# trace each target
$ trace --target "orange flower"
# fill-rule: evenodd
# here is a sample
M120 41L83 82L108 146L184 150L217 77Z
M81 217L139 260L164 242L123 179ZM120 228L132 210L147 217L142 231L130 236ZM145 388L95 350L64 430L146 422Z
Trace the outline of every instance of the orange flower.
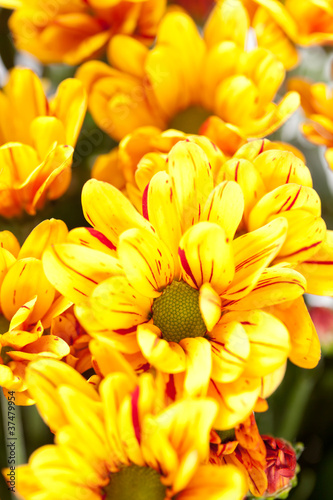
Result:
M1 165L0 180L0 215L7 217L20 216L24 210L31 215L43 207L47 199L57 199L66 191L70 183L73 150L83 121L86 109L86 95L81 83L74 79L64 80L59 86L56 96L48 101L45 96L41 82L31 70L14 68L11 73L8 83L0 94L0 161Z
M308 121L302 124L302 131L306 138L311 142L318 145L326 146L325 157L331 169L333 169L333 94L330 85L323 83L315 83L299 78L293 78L288 81L289 87L299 92L301 97L301 104Z
M46 278L40 259L45 248L51 244L64 241L68 232L66 226L62 221L52 220L46 220L34 229L26 240L21 250L15 237L8 232L0 234L1 245L0 252L0 307L2 315L1 320L2 331L0 337L0 383L6 396L9 391L16 391L16 404L33 404L34 402L29 393L25 378L26 369L30 361L39 358L61 358L69 354L70 349L66 341L55 335L43 335L44 331L50 327L52 319L68 308L71 303L59 294Z
M155 126L163 129L175 127L185 130L184 119L194 134L199 129L208 136L218 128L219 134L225 146L232 152L248 138L263 137L277 129L299 106L299 98L296 92L287 93L277 105L272 101L285 76L283 65L267 50L260 48L244 52L244 46L248 30L248 19L235 9L229 12L229 7L218 3L207 23L202 37L192 19L183 12L173 11L166 14L159 25L156 43L151 50L132 38L122 35L115 36L109 45L108 58L112 67L100 61L88 61L77 71L77 77L84 82L89 94L89 107L96 123L112 137L119 140L140 126ZM232 29L237 24L238 30Z
M136 36L145 43L152 42L156 32L157 25L165 9L165 0L69 0L48 0L41 2L32 2L28 0L23 0L19 2L15 0L1 0L0 5L15 9L9 22L17 48L31 53L44 63L61 62L68 64L75 65L89 58L101 54L105 49L110 39L117 33Z
M282 63L287 70L297 65L299 58L296 45L306 46L321 45L331 45L333 41L333 8L331 0L236 0L221 0L231 9L243 9L250 14L258 45L273 52Z

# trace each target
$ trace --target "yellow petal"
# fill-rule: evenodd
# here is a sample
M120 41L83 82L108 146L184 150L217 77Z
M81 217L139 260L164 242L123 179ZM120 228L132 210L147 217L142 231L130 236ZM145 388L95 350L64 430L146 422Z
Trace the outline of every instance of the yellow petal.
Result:
M91 353L98 365L99 369L105 378L109 373L120 372L126 374L133 383L137 383L137 377L134 371L131 367L129 363L127 363L123 355L116 350L115 350L113 344L106 338L102 339L96 339L92 340L89 344L89 348Z
M168 156L168 163L169 173L172 179L172 185L178 206L181 219L181 223L183 232L198 221L207 198L213 188L213 180L211 170L208 159L204 151L196 144L192 142L180 141L173 147Z
M84 185L82 192L82 204L85 217L90 224L108 238L113 244L117 245L120 234L124 231L131 228L144 228L150 230L151 226L135 209L126 197L119 191L115 187L103 182L92 179Z
M213 500L221 498L221 492L223 492L223 500L242 500L247 493L248 485L244 474L236 467L230 464L222 466L206 465L201 465L197 470L195 474L187 486L176 496L180 500L192 500L195 498L207 498L207 500Z
M211 380L210 386L208 391L208 395L216 400L219 405L219 411L214 423L214 428L222 430L231 429L246 419L251 413L256 403L257 399L260 394L260 379L241 377L234 382L223 384Z
M128 73L139 78L144 78L144 64L149 51L147 47L133 38L129 36L119 34L113 37L108 48L108 58L112 65L114 67L121 71Z
M30 132L33 142L35 148L38 154L41 159L45 157L57 144L65 144L66 142L64 125L59 119L52 117L46 116L35 118L31 123L30 128Z
M161 291L173 280L174 272L174 264L172 255L164 243L149 231L142 229L129 229L120 236L118 250L119 259L127 277L132 286L146 296L154 298L159 296Z
M216 326L209 336L212 350L212 361L213 361L211 378L215 381L222 383L227 383L232 382L238 378L243 372L250 353L250 344L246 332L240 322L232 321L227 323L223 323Z
M288 330L282 322L272 315L258 310L254 310L247 313L241 313L240 321L247 334L250 344L250 353L246 365L244 376L249 377L262 377L272 372L285 363L290 351L290 338ZM268 337L267 335L268 330L270 332Z
M314 368L318 363L320 359L320 345L319 338L305 304L302 296L294 301L271 308L272 313L276 316L285 324L288 329L290 334L291 348L289 356L290 360L295 364L303 368Z
M30 257L40 259L44 251L49 245L64 242L68 233L67 225L62 220L50 219L42 222L34 228L26 239L19 253L19 259Z
M17 239L14 234L7 230L5 230L0 232L0 248L4 249L8 251L15 257L17 257L20 250L20 245Z
M29 320L32 323L42 318L53 302L55 291L53 287L46 278L43 269L41 261L34 258L19 259L8 271L4 279L1 289L1 303L3 314L10 320L20 307L37 295L37 301Z
M208 331L211 331L219 320L221 316L221 299L217 292L215 291L209 283L205 283L200 287L199 294L199 303L200 311Z
M261 378L261 391L260 398L267 398L273 394L282 381L284 377L287 366L287 362L278 368L273 372Z
M212 362L211 359L211 348L208 340L201 337L195 338L187 338L180 341L180 344L186 355L186 372L184 384L185 389L185 393L191 397L200 396L204 396L206 395L210 378Z
M59 119L63 124L65 128L66 138L66 144L73 146L75 146L85 115L87 104L87 99L86 92L81 82L78 79L70 78L61 82L57 90L56 96L54 98L50 103L52 115Z
M226 234L230 241L232 240L242 219L244 207L244 197L241 187L236 182L230 181L224 181L214 188L214 189L209 196L205 204L201 218L201 220L218 224L225 230Z
M179 248L179 253L181 265L184 275L185 280L192 286L198 288L205 283L210 283L213 288L219 293L223 291L232 281L234 274L234 269L231 246L226 235L224 230L217 224L208 222L202 222L188 229L181 240Z
M56 245L47 249L43 256L43 263L46 276L65 297L75 303L86 299L92 292L98 283L114 275L121 275L122 273L119 263L115 258L99 251L77 245L64 243Z
M184 351L179 344L172 342L168 342L160 337L161 334L158 328L152 325L139 325L138 328L137 339L143 354L151 364L159 370L169 373L177 373L185 371L186 365L186 357Z
M244 48L249 26L249 16L247 11L243 4L240 0L234 0L231 4L227 1L222 1L217 4L212 13L205 24L204 33L204 37L208 47L216 45L225 40L230 40L235 42L240 48Z

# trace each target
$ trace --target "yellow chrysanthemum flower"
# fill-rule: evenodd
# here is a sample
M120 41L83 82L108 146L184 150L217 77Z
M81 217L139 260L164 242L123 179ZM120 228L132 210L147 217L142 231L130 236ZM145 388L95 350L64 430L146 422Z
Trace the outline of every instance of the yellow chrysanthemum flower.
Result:
M158 24L165 10L165 0L76 0L66 1L62 0L37 2L28 0L0 0L0 6L16 9L9 20L9 25L14 37L16 47L32 54L45 64L61 62L72 65L76 65L89 58L97 56L104 52L111 38L118 33L132 35L145 43L153 42Z
M111 136L119 140L140 126L156 126L164 130L178 122L178 128L185 130L183 125L186 115L192 132L196 133L199 127L208 135L217 129L226 149L232 152L248 137L262 137L277 129L299 105L299 98L296 92L287 93L278 105L272 102L277 91L285 76L283 65L267 50L258 48L250 51L243 51L247 32L247 23L238 18L238 10L233 11L232 20L225 16L219 3L206 23L203 38L193 21L187 14L177 11L168 12L159 25L156 43L151 50L129 37L118 35L111 41L108 53L109 60L113 67L99 61L90 61L78 69L77 77L83 81L89 93L89 108L97 124ZM229 28L238 23L237 33ZM204 121L211 114L216 115Z
M212 169L215 188L220 182L227 180L235 181L241 186L244 197L244 214L237 233L254 230L270 221L272 217L282 215L288 218L288 232L286 240L278 255L279 261L285 261L296 267L308 280L308 293L323 295L333 295L332 279L333 245L332 231L328 231L321 216L320 199L313 189L310 171L304 164L304 157L299 150L288 144L260 140L250 142L239 149L232 158L227 158L217 146L204 136L191 136L175 130L164 131L151 127L142 127L127 136L120 142L119 147L97 159L92 172L93 177L114 184L125 192L137 209L142 212L142 198L147 185L155 174L160 171L168 171L167 155L176 143L185 139L196 143L204 150Z
M159 389L151 374L144 374L138 379L132 374L119 372L110 374L101 382L98 393L73 369L62 363L51 360L47 362L36 362L30 365L28 379L39 408L46 421L56 432L55 445L44 446L33 453L27 465L16 468L17 491L25 500L31 500L37 497L52 499L65 498L79 500L133 500L167 500L175 497L179 500L201 499L203 495L209 500L222 497L227 500L241 500L247 492L245 476L234 465L220 466L209 464L209 436L217 409L216 403L210 399L184 400L166 406L164 392Z
M174 384L174 377L183 379L186 394L196 395L208 393L220 401L220 409L215 425L220 428L230 428L250 414L259 396L265 397L280 382L287 357L304 368L316 366L320 355L318 338L301 297L306 289L306 279L285 261L283 250L295 244L288 234L291 205L296 202L299 185L291 184L277 189L277 199L269 192L258 217L253 219L253 230L235 238L235 234L243 218L246 205L241 187L236 181L224 180L214 187L214 172L203 149L193 142L183 140L174 146L167 157L168 173L161 171L152 178L145 190L143 198L143 218L124 195L111 185L92 179L83 188L82 199L85 216L95 230L79 229L69 233L69 243L55 245L46 251L43 258L46 275L58 290L76 304L76 315L91 336L107 336L118 350L129 355L132 365L141 370L144 362L172 376L169 384ZM316 207L317 196L312 189L304 187L300 200L312 200ZM272 376L271 388L262 390L262 377ZM290 208L281 208L288 199ZM282 322L276 316L285 314ZM271 210L266 215L266 204Z
M44 330L50 327L52 319L57 316L69 307L71 303L59 294L47 279L44 273L41 258L43 251L48 245L64 241L68 231L66 226L62 221L54 220L46 220L32 231L21 248L13 234L7 231L0 233L0 307L1 311L0 360L0 385L6 395L10 391L16 391L16 404L30 404L34 402L29 393L25 378L26 369L31 360L38 358L61 358L69 354L70 349L66 341L53 333L49 335L43 335Z
M299 78L293 78L288 81L288 87L295 89L300 93L301 99L301 104L304 112L309 121L302 124L302 131L306 138L311 142L318 145L327 147L325 157L331 169L333 169L333 96L331 86L322 82L316 83Z
M61 196L68 188L71 178L71 167L73 151L86 111L86 93L81 83L74 79L67 79L59 85L56 96L48 102L39 79L30 69L15 68L11 71L8 83L0 94L0 161L1 165L0 180L0 215L7 217L19 216L24 210L31 215L44 206L47 199L55 199Z
M287 70L298 64L299 58L297 46L331 45L333 41L333 8L331 0L305 0L301 1L293 0L218 0L224 3L229 10L243 9L249 14L255 33L258 46L263 47L273 52L284 65Z

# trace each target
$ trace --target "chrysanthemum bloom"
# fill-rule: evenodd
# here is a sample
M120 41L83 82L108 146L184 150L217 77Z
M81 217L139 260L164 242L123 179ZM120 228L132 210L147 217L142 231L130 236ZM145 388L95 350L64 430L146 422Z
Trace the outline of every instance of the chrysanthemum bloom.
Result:
M76 65L89 58L98 56L104 52L111 38L117 33L132 35L145 43L151 43L155 37L157 26L165 10L165 0L54 0L48 0L41 2L31 2L27 0L1 0L0 5L15 9L9 21L9 25L14 37L15 44L18 49L26 51L34 55L42 62L47 64L61 62L72 65Z
M183 141L174 146L168 156L168 173L161 171L154 176L144 191L142 217L123 194L111 185L93 179L83 187L82 200L85 217L94 226L93 230L76 230L68 236L71 243L55 245L44 253L44 267L47 277L61 293L76 304L76 315L91 336L106 335L118 350L130 356L132 364L137 368L142 367L142 360L170 376L170 384L177 384L182 377L186 393L192 395L205 394L206 390L221 403L215 426L219 428L231 428L250 414L259 396L267 395L266 389L262 392L262 378L276 373L276 383L271 383L272 391L281 380L281 371L288 357L300 366L311 367L316 365L320 356L317 336L301 297L306 289L306 280L278 255L287 240L289 218L282 209L275 216L272 210L269 221L264 221L264 208L254 230L234 238L243 217L245 203L241 187L235 181L223 181L215 186L211 167L204 151L196 143ZM266 308L276 309L290 329ZM312 196L312 190L308 190L302 199ZM281 197L291 197L281 189Z
M306 138L311 142L317 145L326 147L325 157L331 169L333 169L333 96L331 87L327 84L323 83L315 83L299 78L293 78L288 81L288 87L295 89L300 93L301 99L301 104L308 121L302 124L301 129Z
M242 500L247 490L244 475L234 465L220 466L209 464L209 435L217 409L216 403L212 399L183 400L168 406L164 405L164 392L160 392L151 374L144 374L138 379L132 374L119 372L110 374L101 382L98 393L72 368L63 363L51 360L47 363L38 361L30 365L28 379L39 409L46 421L56 433L55 444L42 447L33 453L27 465L16 468L17 491L25 500L32 500L38 496L50 499L102 500L167 500L173 498L185 500L206 498L210 500L222 497L227 500Z
M0 95L0 161L1 165L0 180L0 215L7 217L19 216L24 211L31 215L43 207L47 199L58 199L67 189L71 179L71 167L73 151L86 111L86 93L81 83L75 79L67 79L59 85L56 96L48 102L39 78L30 70L16 68L11 71L9 80Z
M0 233L1 246L0 251L0 299L1 317L0 354L0 384L6 396L8 391L16 391L16 404L30 404L34 402L29 393L25 379L26 368L30 361L39 358L61 358L69 354L69 347L65 341L56 335L43 335L44 330L50 327L52 319L70 306L70 302L59 294L47 279L44 273L41 261L41 256L45 248L50 244L64 241L68 232L66 226L62 221L52 220L46 220L34 229L27 238L21 249L15 237L10 232Z
M302 1L292 0L221 0L231 9L236 8L236 4L242 1L251 16L252 24L255 31L257 42L260 47L264 47L273 52L284 65L286 69L290 69L298 63L299 58L296 46L331 45L333 41L333 10L331 0L324 0L319 2L315 0L306 0ZM238 9L242 8L237 4Z
M226 148L232 151L248 137L262 137L277 129L299 105L299 96L294 92L288 93L277 106L272 101L285 75L283 65L266 49L256 49L246 52L244 46L249 24L238 19L237 9L234 14L236 18L231 20L224 16L223 5L218 4L206 24L203 38L190 17L183 12L169 12L162 20L158 30L156 43L151 50L129 37L118 35L111 40L108 58L113 67L99 61L86 62L77 72L77 77L83 81L89 93L89 108L97 124L112 137L119 140L139 126L156 126L164 130L178 123L177 127L186 130L186 122L192 133L197 133L200 126L206 135L218 129L220 137ZM229 27L239 23L236 32Z
M168 153L177 142L185 140L196 143L205 153L210 164L215 187L221 182L227 180L235 181L241 186L244 197L244 212L243 217L237 229L238 234L256 229L270 221L272 217L285 216L288 220L288 231L286 240L279 252L278 259L289 263L307 277L309 293L324 295L333 295L333 241L332 232L327 230L321 215L321 205L319 197L312 188L312 180L310 172L304 163L304 156L295 148L288 144L260 140L250 142L239 149L232 158L227 158L217 146L204 136L191 136L175 130L162 131L152 127L143 127L125 137L116 149L98 159L95 164L92 175L101 180L114 183L124 191L138 210L142 211L142 198L146 188L155 173L162 171L169 171ZM177 163L182 170L181 163Z

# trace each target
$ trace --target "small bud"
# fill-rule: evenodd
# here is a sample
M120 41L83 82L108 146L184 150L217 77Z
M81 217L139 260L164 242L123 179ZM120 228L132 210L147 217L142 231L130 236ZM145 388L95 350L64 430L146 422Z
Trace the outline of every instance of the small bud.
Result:
M266 468L265 472L268 480L268 486L264 496L266 498L286 498L290 489L296 485L297 461L296 453L293 447L286 441L282 439L266 436L262 436L266 449Z

